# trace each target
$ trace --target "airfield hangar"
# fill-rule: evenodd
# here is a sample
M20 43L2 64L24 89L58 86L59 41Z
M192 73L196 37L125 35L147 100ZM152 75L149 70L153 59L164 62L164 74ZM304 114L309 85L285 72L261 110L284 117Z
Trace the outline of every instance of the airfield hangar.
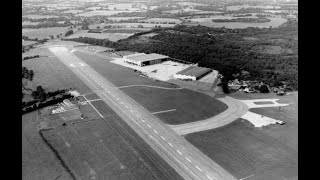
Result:
M135 53L137 54L126 55L128 56L123 56L124 60L124 62L135 65L140 66L145 66L149 65L158 64L167 60L168 60L169 56L167 56L159 54L154 53L150 54L140 53Z
M213 69L201 67L195 66L189 66L189 67L181 71L174 74L173 77L177 79L189 81L195 81L200 79L213 71L211 70Z

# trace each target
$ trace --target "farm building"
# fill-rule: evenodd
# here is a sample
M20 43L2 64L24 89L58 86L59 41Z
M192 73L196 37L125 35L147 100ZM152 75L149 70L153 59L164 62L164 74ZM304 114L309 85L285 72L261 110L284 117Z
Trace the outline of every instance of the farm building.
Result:
M206 68L195 66L191 66L173 75L174 78L182 80L190 80L194 81L198 80L208 74L212 72L212 69Z
M150 54L141 53L137 53L135 54L134 54L123 56L124 60L124 62L135 65L140 66L144 66L149 65L158 64L162 62L167 60L168 56L163 55L154 53Z

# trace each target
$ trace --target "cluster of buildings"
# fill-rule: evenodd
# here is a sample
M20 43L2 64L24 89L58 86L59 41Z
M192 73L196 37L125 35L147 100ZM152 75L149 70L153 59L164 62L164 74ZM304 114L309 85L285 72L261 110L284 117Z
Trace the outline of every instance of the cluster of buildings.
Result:
M78 109L78 107L69 100L68 99L64 99L62 103L59 103L57 108L52 110L52 114L60 113L63 112L71 110Z
M136 54L132 54L123 56L123 59L126 63L142 67L145 66L150 65L159 64L169 59L169 56L167 56L155 53L148 54L142 53L134 53ZM187 81L196 81L203 77L212 72L212 69L209 68L199 67L195 65L190 65L189 67L185 69L174 74L173 73L173 77L176 79ZM183 60L177 60L170 58L170 60L177 61L181 62Z

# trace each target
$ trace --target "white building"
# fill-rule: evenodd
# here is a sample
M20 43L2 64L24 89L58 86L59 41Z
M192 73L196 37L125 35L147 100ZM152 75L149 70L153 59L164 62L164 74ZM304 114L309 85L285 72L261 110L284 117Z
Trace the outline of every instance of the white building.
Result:
M212 69L206 68L195 66L191 66L181 71L174 74L173 76L175 79L186 80L190 80L195 81L200 79L206 75L212 72Z
M140 66L144 66L149 65L158 64L164 61L166 61L169 56L167 56L159 54L154 53L150 54L140 53L135 53L137 54L126 55L128 56L123 56L124 62L135 65Z

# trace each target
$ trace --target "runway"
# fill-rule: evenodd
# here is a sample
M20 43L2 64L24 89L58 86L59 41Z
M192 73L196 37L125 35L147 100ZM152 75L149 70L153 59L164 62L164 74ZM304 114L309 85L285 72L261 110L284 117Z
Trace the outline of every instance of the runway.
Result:
M165 125L162 121L152 114L110 82L85 63L79 58L70 52L64 47L52 47L48 49L52 52L73 72L113 110L145 141L185 179L214 180L231 180L235 179L233 176L201 152L182 137L175 133L172 129Z

